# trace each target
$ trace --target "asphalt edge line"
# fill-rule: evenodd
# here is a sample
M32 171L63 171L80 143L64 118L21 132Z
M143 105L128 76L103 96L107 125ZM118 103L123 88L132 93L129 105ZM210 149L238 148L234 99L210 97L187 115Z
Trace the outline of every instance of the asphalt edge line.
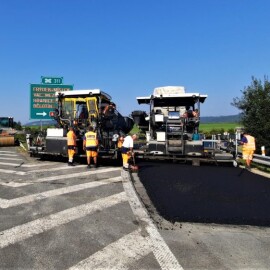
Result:
M131 179L130 173L126 171L122 170L121 174L124 188L129 203L132 210L140 225L145 227L146 231L149 233L149 237L151 241L154 255L162 269L183 269L174 255L160 234L157 228L150 218L146 209L140 199L135 189Z

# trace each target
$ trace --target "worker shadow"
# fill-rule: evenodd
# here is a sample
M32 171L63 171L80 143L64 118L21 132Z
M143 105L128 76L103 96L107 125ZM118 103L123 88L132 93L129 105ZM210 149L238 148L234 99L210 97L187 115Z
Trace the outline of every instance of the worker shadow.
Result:
M243 176L247 173L252 173L244 168L241 168L240 172L238 173L238 177L242 177Z

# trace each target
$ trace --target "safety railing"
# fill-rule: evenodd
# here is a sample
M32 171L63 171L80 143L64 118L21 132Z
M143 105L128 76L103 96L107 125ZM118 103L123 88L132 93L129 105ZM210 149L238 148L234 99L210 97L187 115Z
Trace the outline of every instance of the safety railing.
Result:
M270 166L270 158L269 156L265 156L256 154L254 154L253 161L255 163L261 164L263 165Z

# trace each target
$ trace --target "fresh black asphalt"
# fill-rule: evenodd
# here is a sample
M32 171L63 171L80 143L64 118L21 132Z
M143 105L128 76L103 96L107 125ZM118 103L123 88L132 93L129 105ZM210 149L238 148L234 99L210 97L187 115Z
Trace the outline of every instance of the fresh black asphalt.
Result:
M177 222L191 222L242 225L270 226L270 179L253 173L241 168L236 168L231 165L209 165L193 166L190 164L179 164L164 162L140 162L138 175L147 192L150 199L161 216L172 223Z

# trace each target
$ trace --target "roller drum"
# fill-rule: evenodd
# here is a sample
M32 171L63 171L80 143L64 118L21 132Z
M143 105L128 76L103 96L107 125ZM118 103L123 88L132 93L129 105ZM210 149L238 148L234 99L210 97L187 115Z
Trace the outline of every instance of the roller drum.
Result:
M13 146L15 145L15 141L14 136L0 136L0 147L3 146Z

